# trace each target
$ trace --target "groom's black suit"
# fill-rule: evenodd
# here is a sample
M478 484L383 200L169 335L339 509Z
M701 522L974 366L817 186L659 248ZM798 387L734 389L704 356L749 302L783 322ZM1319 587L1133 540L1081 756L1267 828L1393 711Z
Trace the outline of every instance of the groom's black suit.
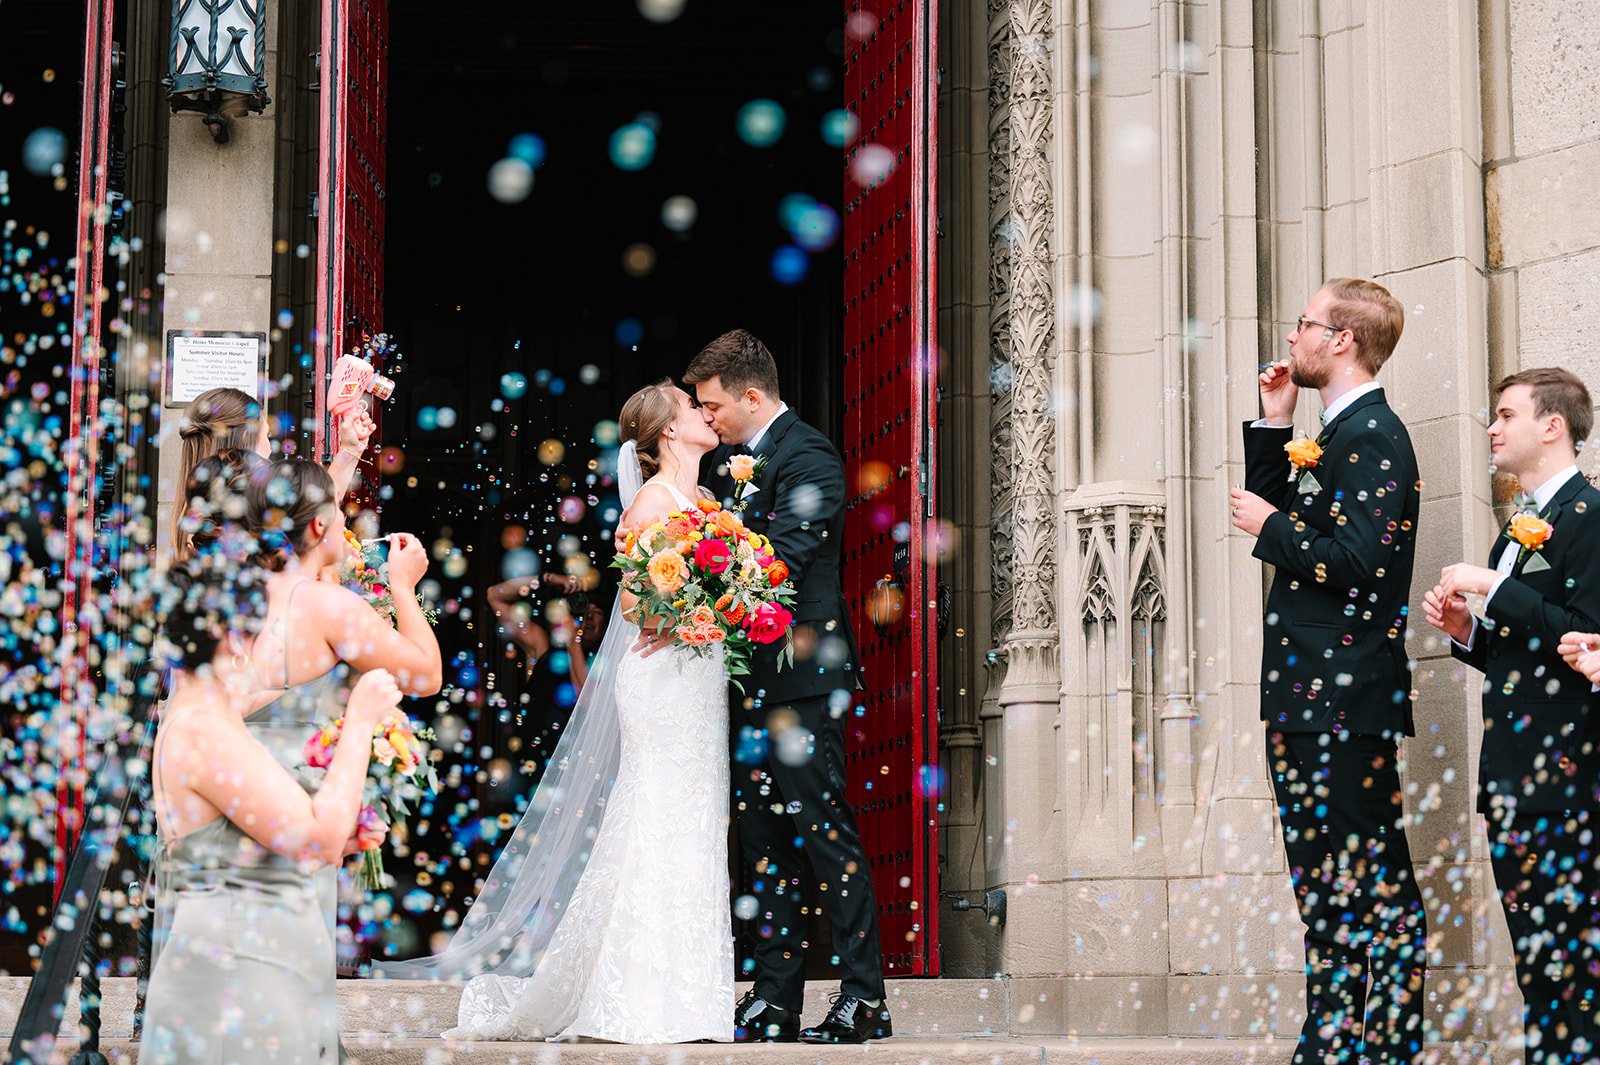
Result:
M1419 505L1417 462L1406 429L1378 389L1360 396L1328 423L1318 437L1324 450L1308 481L1294 476L1285 448L1294 430L1245 425L1246 487L1276 507L1258 535L1254 556L1277 567L1264 618L1260 713L1266 723L1267 763L1279 808L1290 872L1306 930L1308 1015L1295 1061L1354 1060L1353 1043L1365 1017L1365 1061L1408 1062L1422 1049L1421 997L1425 920L1405 836L1396 737L1413 734L1410 673L1404 643Z
M1554 532L1538 553L1524 552L1501 531L1487 564L1494 569L1506 549L1519 552L1513 568L1484 606L1491 623L1476 621L1468 647L1451 643L1454 656L1484 673L1482 704L1484 730L1479 765L1479 809L1488 821L1492 866L1513 943L1529 1033L1540 1032L1537 1061L1593 1060L1600 1042L1600 980L1592 969L1600 959L1583 934L1600 930L1595 833L1600 832L1600 695L1555 652L1562 635L1570 631L1593 632L1600 628L1600 493L1577 473L1557 490L1542 514ZM1572 1045L1578 1035L1590 1041L1590 1051L1580 1054Z
M734 728L746 724L757 730L799 728L812 737L808 757L779 757L794 748L780 736L762 765L735 764L732 782L741 847L760 905L755 992L774 1005L797 1013L802 1008L806 925L795 841L800 839L819 883L813 886L817 901L831 921L845 994L872 1001L884 996L875 895L853 812L846 801L843 718L855 700L857 648L839 578L845 495L845 471L838 452L823 434L786 410L752 448L724 445L707 457L705 487L729 504L735 487L725 468L731 455L752 454L764 461L743 514L748 527L772 540L774 554L788 565L796 591L793 665L779 670L779 644L757 650L742 692L731 690Z

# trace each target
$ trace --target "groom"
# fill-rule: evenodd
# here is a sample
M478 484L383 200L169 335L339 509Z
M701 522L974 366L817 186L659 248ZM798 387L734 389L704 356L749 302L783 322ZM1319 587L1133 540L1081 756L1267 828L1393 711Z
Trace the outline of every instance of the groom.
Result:
M747 724L769 741L765 764L734 767L733 789L741 846L761 906L754 986L735 1008L735 1040L858 1043L891 1036L890 1016L885 1006L875 896L853 812L846 801L843 715L854 700L857 650L839 580L846 485L842 459L825 435L797 418L780 397L776 361L762 342L746 330L734 330L713 340L695 357L683 376L724 445L708 455L704 484L717 497L732 501L735 486L726 469L732 455L754 455L757 472L744 491L746 525L771 540L773 553L788 566L796 594L793 665L778 669L779 644L757 649L743 693L730 688L734 724ZM833 926L834 951L844 971L841 990L822 1024L802 1030L806 914L800 884L798 848L803 847L817 878L816 898Z

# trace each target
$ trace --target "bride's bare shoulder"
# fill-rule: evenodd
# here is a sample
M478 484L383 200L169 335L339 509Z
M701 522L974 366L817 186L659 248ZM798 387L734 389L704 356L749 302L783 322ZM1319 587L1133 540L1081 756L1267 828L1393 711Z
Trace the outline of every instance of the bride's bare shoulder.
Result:
M669 489L660 484L648 482L641 487L622 517L620 524L624 528L640 525L663 517L677 510L676 500Z

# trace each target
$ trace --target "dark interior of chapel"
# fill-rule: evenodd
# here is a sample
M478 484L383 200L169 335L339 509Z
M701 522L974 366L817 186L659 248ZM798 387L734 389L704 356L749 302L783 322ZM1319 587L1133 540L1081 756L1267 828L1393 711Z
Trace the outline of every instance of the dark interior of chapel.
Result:
M394 0L390 12L384 326L399 345L398 390L386 409L382 442L403 456L388 466L381 506L384 531L415 531L433 550L452 715L467 732L440 796L410 841L417 869L401 872L395 896L408 915L365 932L385 940L392 957L414 955L463 902L492 860L494 825L511 826L559 736L573 696L559 684L523 677L523 660L495 630L483 590L536 564L542 571L594 567L596 601L610 604L607 559L617 500L610 469L599 462L608 427L627 395L655 378L679 375L703 342L737 325L761 335L779 360L784 398L807 419L837 436L841 354L839 245L825 232L830 214L836 230L843 182L841 150L825 136L825 118L842 106L839 10L803 0L692 0L686 5L613 0L577 5L500 2L461 11L419 0ZM519 167L491 194L493 168L507 157L538 165L524 197ZM740 115L752 100L773 100L782 111L783 133L769 145L772 112ZM672 21L652 22L641 10L683 7ZM798 239L795 212L811 202L827 208L810 214ZM450 843L465 847L465 859L447 860Z

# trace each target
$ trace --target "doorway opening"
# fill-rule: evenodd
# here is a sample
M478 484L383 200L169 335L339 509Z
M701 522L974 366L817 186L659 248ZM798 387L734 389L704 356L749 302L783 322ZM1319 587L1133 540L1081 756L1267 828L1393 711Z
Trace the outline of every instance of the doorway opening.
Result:
M619 507L606 452L615 453L615 413L637 387L681 372L703 343L737 325L760 335L778 358L784 399L842 446L843 267L840 249L843 33L837 8L800 1L696 0L688 5L609 0L574 7L501 1L465 20L439 5L397 0L390 6L383 324L398 346L397 390L384 419L382 511L385 530L415 532L430 549L452 711L440 733L464 740L441 773L442 791L412 833L413 868L394 871L406 920L386 923L379 952L401 958L429 951L460 917L531 792L571 710L570 658L556 649L528 671L527 656L498 631L485 591L504 579L563 572L588 578L587 598L609 605L614 584L605 566ZM534 623L556 631L573 598L533 596ZM817 925L812 942L827 943L826 924ZM828 950L814 949L814 965L826 966Z

